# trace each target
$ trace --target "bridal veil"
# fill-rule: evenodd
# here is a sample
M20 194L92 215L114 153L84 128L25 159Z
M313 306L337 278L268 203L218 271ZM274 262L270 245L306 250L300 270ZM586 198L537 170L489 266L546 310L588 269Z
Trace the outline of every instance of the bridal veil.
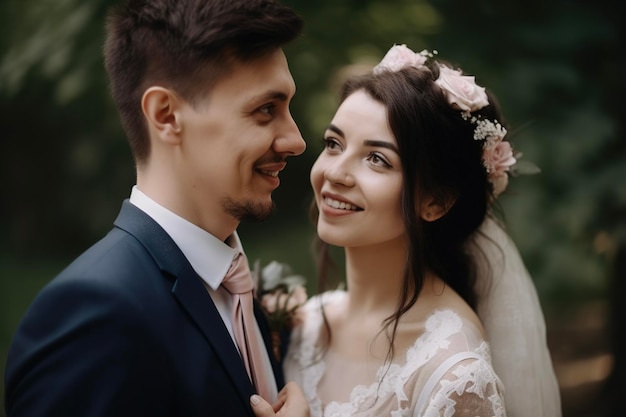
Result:
M546 325L536 289L516 247L512 240L495 220L488 217L481 227L476 239L475 256L477 263L479 277L491 276L491 279L478 279L477 285L478 301L477 311L486 331L491 350L493 367L504 384L506 408L508 417L560 417L562 413L559 389L546 339Z

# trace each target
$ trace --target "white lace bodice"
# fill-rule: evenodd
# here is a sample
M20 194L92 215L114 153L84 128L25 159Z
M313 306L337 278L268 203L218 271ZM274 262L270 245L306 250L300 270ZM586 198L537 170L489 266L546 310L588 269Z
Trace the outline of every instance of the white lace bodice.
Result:
M393 363L381 366L342 358L330 351L326 352L320 347L319 338L324 325L320 306L345 302L346 294L342 291L335 291L311 298L303 308L303 323L294 329L284 364L286 378L300 384L311 406L311 417L379 416L403 417L418 416L505 417L505 412L502 386L491 365L489 346L472 323L451 310L436 310L425 320L421 334L405 354L398 353Z

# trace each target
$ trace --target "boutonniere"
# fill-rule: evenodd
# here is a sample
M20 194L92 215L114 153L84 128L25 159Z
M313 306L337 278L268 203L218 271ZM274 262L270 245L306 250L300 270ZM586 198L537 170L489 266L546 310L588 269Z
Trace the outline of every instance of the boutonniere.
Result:
M282 337L288 337L290 331L300 320L298 310L308 300L305 285L306 281L304 277L293 273L292 268L287 264L273 261L261 269L258 259L254 265L254 274L256 281L256 295L267 318L271 331L273 350L276 359L280 362L284 353L283 348Z

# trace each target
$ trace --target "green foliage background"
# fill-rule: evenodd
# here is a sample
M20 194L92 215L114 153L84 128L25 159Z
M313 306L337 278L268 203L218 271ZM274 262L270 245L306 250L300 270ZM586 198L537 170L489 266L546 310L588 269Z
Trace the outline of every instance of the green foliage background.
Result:
M296 271L310 277L310 291L314 291L315 270L309 245L314 233L306 215L311 194L307 174L320 148L321 133L334 112L338 83L347 71L357 71L375 63L393 43L405 43L414 50L437 49L441 57L460 65L496 94L511 127L510 139L527 159L543 168L540 175L515 178L501 201L508 224L534 278L546 310L607 296L613 285L610 278L616 247L624 240L626 201L626 154L624 90L624 20L614 1L598 0L594 2L522 0L331 0L287 0L307 21L303 37L287 48L288 60L299 90L291 108L309 147L303 156L291 161L281 178L283 184L275 194L277 209L274 216L263 224L243 224L240 231L250 257L266 263L274 259L290 263ZM4 0L0 5L0 183L3 194L0 209L0 358L3 368L8 344L18 321L37 291L70 260L108 231L120 205L134 183L134 166L108 92L101 57L105 13L114 0Z

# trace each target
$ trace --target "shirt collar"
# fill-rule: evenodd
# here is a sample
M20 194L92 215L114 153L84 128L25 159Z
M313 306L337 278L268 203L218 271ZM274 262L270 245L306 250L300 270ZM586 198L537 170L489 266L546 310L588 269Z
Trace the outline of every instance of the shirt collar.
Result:
M223 242L213 235L162 206L138 189L136 185L131 189L130 202L146 213L160 225L172 239L180 249L198 275L214 290L219 287L234 258L239 251L243 252L240 240L236 231L227 240L228 244Z

